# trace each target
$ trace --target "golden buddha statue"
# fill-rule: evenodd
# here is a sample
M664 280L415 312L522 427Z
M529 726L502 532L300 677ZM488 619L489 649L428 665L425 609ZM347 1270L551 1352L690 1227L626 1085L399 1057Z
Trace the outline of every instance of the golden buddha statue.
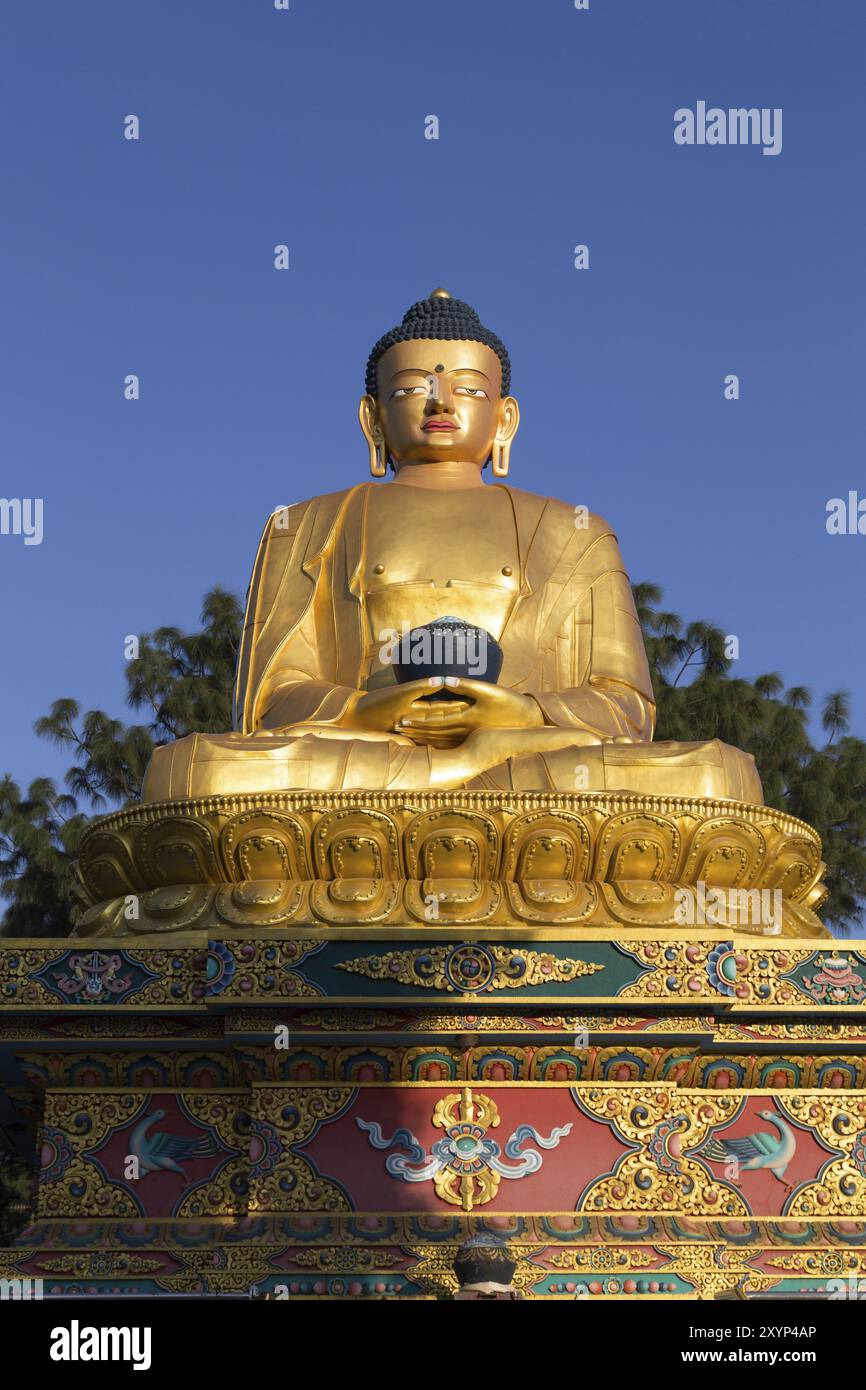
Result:
M449 789L559 792L620 790L762 803L761 786L752 756L720 743L652 743L655 709L641 631L615 536L607 522L580 509L505 484L519 420L506 349L471 307L440 290L409 308L400 325L380 339L370 355L360 417L375 481L276 510L265 527L250 583L236 685L236 732L218 736L193 734L156 750L146 776L142 799L151 802L250 792ZM504 656L498 682L454 676L398 681L388 638L453 615L492 637ZM495 482L488 486L481 475L489 462Z

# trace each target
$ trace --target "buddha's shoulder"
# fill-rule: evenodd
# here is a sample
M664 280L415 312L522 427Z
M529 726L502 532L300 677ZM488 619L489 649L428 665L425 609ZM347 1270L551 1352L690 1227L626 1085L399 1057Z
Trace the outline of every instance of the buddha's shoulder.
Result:
M594 540L603 536L614 534L613 527L604 517L592 512L584 505L571 503L558 499L536 494L509 486L508 490L518 514L522 511L537 517L538 523L559 531L576 532L589 540Z
M321 494L308 499L280 506L273 510L265 524L265 535L275 538L295 536L303 523L329 527L354 495L367 485L362 484L327 494Z

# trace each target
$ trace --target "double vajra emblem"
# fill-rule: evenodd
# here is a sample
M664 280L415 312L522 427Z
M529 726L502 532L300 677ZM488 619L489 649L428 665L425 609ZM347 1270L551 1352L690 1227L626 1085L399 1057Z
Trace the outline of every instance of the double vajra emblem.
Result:
M437 1102L432 1117L432 1125L445 1131L444 1137L434 1143L429 1154L410 1130L400 1127L386 1140L378 1123L357 1119L358 1126L368 1134L372 1146L380 1150L402 1149L404 1153L390 1153L385 1166L391 1176L405 1182L432 1181L440 1199L469 1211L490 1201L497 1193L501 1179L520 1179L541 1169L543 1157L538 1149L521 1147L531 1138L541 1149L553 1149L572 1131L572 1124L554 1128L546 1138L528 1124L518 1125L501 1150L499 1143L488 1137L488 1130L501 1124L498 1108L493 1100L464 1086L462 1092L449 1094Z

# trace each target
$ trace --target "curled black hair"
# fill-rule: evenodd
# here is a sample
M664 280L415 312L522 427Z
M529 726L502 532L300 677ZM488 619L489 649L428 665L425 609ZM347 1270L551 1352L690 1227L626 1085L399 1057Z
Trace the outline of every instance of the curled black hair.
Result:
M401 324L382 336L373 348L367 362L365 388L368 395L378 395L378 363L383 354L394 344L415 339L476 341L490 347L499 357L502 371L501 394L504 398L510 391L511 366L508 352L499 338L482 324L476 310L463 301L442 296L433 295L410 306L404 315Z

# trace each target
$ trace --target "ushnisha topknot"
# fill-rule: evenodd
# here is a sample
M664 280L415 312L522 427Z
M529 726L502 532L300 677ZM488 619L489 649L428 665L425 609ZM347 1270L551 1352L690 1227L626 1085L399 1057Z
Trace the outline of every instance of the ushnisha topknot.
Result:
M499 356L502 372L501 394L504 398L510 391L511 366L508 352L499 338L482 324L476 310L466 302L451 298L445 290L437 289L427 298L413 304L404 314L401 324L382 336L373 348L367 361L365 388L367 394L375 397L378 393L378 363L383 354L394 344L415 339L476 341L489 347Z

